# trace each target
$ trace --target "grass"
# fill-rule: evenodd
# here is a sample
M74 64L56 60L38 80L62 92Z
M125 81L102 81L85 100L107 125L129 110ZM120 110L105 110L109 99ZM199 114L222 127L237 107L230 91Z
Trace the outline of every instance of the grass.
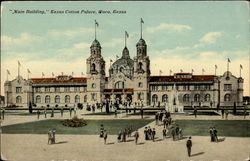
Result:
M250 121L248 120L177 120L176 123L180 125L180 126L183 130L183 134L189 136L193 136L197 135L200 136L209 136L209 128L212 127L216 127L219 136L225 136L244 137L250 137Z
M100 125L103 124L105 129L107 130L108 134L116 135L121 130L131 125L132 125L134 130L142 127L153 121L153 120L138 119L138 120L132 119L134 120L86 120L87 124L86 126L82 127L71 127L63 126L62 124L62 120L45 120L34 122L25 123L6 126L2 127L2 132L8 134L47 134L49 128L56 128L57 134L72 134L93 135L99 135Z

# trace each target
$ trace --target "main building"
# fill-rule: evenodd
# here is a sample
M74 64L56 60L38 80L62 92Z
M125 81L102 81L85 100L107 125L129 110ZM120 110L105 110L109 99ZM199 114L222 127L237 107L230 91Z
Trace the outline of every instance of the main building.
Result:
M191 73L176 73L172 75L164 76L152 76L150 70L150 59L147 52L147 45L144 39L140 38L136 45L136 55L132 60L126 45L122 52L122 56L113 63L109 69L109 73L105 73L106 64L102 54L102 48L100 43L96 38L92 43L90 47L90 55L86 62L86 77L73 77L69 75L61 75L49 78L33 78L26 80L20 75L15 79L11 81L6 81L4 85L5 89L6 105L27 106L31 103L35 104L39 107L48 105L53 106L74 106L79 103L93 105L91 104L101 103L108 100L114 102L118 100L121 102L132 102L132 104L147 106L162 106L171 107L175 106L179 107L192 106L209 106L207 107L242 105L243 99L243 79L235 77L231 72L227 71L222 76L212 75L194 75ZM181 110L177 107L176 111Z

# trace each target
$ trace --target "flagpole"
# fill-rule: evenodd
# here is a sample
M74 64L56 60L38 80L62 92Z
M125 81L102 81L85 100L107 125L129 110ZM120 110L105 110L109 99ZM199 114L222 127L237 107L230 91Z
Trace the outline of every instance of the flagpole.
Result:
M20 73L20 65L19 64L20 64L18 60L18 79L19 79Z
M241 72L242 66L240 64L240 78L241 76Z
M125 48L126 46L126 30L125 32Z
M96 19L95 21L95 41L96 39Z
M7 71L7 82L8 80L8 76L9 74L7 69Z

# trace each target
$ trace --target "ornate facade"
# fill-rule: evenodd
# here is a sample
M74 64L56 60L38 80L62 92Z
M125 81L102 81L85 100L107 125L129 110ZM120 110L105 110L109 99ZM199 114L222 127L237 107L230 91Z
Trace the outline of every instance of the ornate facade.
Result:
M29 102L38 106L66 106L73 106L78 103L89 104L101 103L107 100L125 102L132 102L132 104L147 106L161 106L172 107L173 105L182 106L201 106L216 107L217 105L224 106L242 105L243 97L243 79L235 77L231 72L227 71L222 76L210 75L194 75L191 73L176 73L172 75L164 76L152 76L150 70L150 59L147 52L147 45L144 39L141 38L136 45L136 56L131 60L127 46L123 49L121 58L117 59L109 68L109 73L105 73L106 64L103 58L102 48L100 42L95 39L90 47L90 55L86 62L86 71L87 77L74 77L66 75L61 75L51 78L32 78L27 80L20 76L13 80L5 82L5 100L6 105L28 106Z

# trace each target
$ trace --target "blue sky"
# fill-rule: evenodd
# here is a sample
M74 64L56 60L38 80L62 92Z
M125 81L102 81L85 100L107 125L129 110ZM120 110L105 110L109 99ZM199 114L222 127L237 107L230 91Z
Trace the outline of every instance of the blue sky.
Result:
M144 19L143 30L143 37L146 41L148 46L148 54L151 60L151 69L154 76L158 74L161 69L165 75L169 74L170 69L176 72L183 70L189 72L194 69L194 74L201 74L202 68L205 68L205 74L214 74L214 64L218 66L217 74L223 74L226 69L227 58L231 59L230 69L234 75L239 76L239 64L243 65L242 74L245 80L245 94L249 95L249 8L247 2L175 2L170 2L13 2L3 3L1 10L2 14L1 25L2 80L6 80L6 69L10 70L10 79L16 77L17 73L17 61L21 61L21 74L27 78L27 67L32 72L31 77L41 77L41 73L44 72L46 76L51 76L51 72L58 74L62 72L69 75L73 71L75 76L80 76L80 73L86 71L86 59L89 55L89 48L94 38L94 20L98 20L97 38L100 42L102 46L102 54L106 61L106 71L108 68L110 59L115 60L116 55L120 56L124 45L124 33L125 29L129 33L128 46L131 58L135 56L135 45L140 37L140 18ZM111 10L125 10L127 14L48 14L12 14L11 10L59 10L63 11L68 10Z

